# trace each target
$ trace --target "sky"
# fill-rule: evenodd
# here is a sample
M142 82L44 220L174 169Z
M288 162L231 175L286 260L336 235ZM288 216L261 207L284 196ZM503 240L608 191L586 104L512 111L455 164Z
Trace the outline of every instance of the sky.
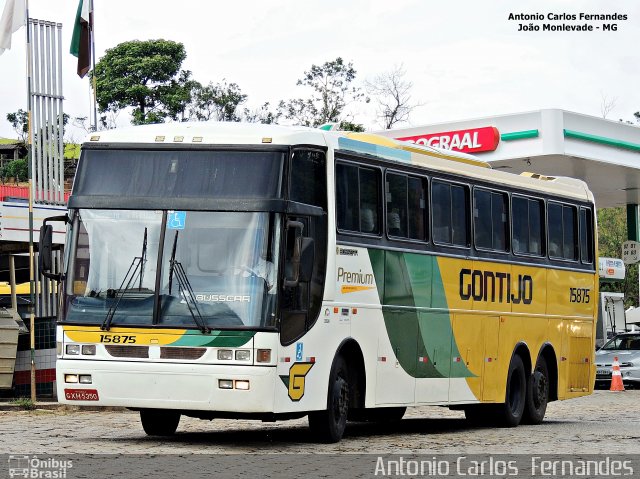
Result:
M310 93L295 82L311 67L341 57L355 66L359 85L400 65L406 70L405 79L412 83L412 102L417 105L405 127L551 108L558 108L601 117L603 101L615 105L606 118L633 120L633 113L640 110L640 65L637 45L640 45L640 3L636 0L518 0L451 0L444 2L425 0L234 0L184 0L180 2L161 0L94 0L96 53L98 60L107 49L127 40L167 39L183 43L188 54L182 68L192 70L193 78L204 84L224 80L237 83L248 98L246 106L253 109L268 101L274 106L279 100L306 96ZM78 0L29 0L30 17L62 23L64 111L72 117L88 116L91 106L88 77L82 80L76 75L76 58L68 53ZM26 108L25 39L24 28L14 34L12 48L0 56L0 137L16 137L5 114ZM629 19L617 22L618 31L568 32L518 31L519 20L508 20L510 14L626 14ZM380 129L374 102L347 106L352 119L371 130ZM85 132L71 127L68 140L81 141ZM130 118L128 112L119 114L118 125L127 125ZM601 22L575 21L567 24L600 26Z

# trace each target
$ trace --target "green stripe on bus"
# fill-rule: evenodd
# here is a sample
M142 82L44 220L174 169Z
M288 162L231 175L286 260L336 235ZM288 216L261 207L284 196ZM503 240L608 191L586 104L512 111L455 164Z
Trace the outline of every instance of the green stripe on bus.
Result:
M417 378L467 377L473 376L464 363L452 361L459 353L452 330L449 313L430 311L431 308L447 309L445 292L436 258L432 256L381 250L369 250L370 259L378 287L386 330L395 355L401 367L411 376Z
M171 344L171 346L187 346L210 347L225 347L234 348L243 346L253 338L255 331L215 331L208 335L203 334L198 331L189 331L183 335L180 339Z

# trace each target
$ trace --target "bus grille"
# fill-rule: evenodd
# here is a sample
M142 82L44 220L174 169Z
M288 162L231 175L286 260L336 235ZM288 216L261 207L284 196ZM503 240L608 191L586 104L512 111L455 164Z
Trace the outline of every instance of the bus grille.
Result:
M160 347L160 357L163 359L175 359L190 360L194 360L198 359L202 357L206 351L206 348L180 347Z
M106 351L112 356L122 358L149 358L149 350L148 346L139 346L117 345L105 345Z

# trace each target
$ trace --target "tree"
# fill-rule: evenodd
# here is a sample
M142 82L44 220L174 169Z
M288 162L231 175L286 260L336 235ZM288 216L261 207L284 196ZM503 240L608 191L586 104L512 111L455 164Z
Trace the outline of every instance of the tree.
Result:
M6 117L18 135L20 140L26 147L29 133L28 114L26 111L19 109L17 112L9 113ZM40 129L36 124L34 134L34 141L37 141L41 129L42 135L42 139L46 142L49 138L49 132L51 132L51 137L57 135L59 124L58 120L50 124L47 121ZM62 119L63 121L63 137L65 133L65 128L70 118L68 114L63 113Z
M10 122L20 141L21 142L26 145L28 138L29 131L28 130L28 113L24 110L20 109L16 112L6 114L6 119Z
M270 110L270 102L265 102L265 103L258 108L259 109L249 110L248 108L244 108L243 116L242 117L243 121L251 123L273 124L277 123L282 115L282 111L278 108L275 112Z
M240 87L235 83L228 84L223 78L223 81L215 85L211 82L205 86L197 83L192 92L192 100L189 114L190 118L205 121L213 120L239 122L241 119L237 112L240 105L246 102L247 95L242 93Z
M407 122L410 114L420 104L412 103L410 92L413 84L405 79L406 71L401 64L400 66L395 66L393 70L376 76L372 81L366 83L367 92L374 97L378 107L377 116L381 124L385 129L389 129L398 123Z
M620 258L622 243L628 238L627 234L626 219L626 210L622 207L616 208L605 208L597 210L598 224L598 248L599 256L606 257ZM603 286L603 290L614 292L624 292L624 297L625 307L634 306L638 306L638 264L633 265L627 265L625 278L623 282L608 283Z
M106 51L91 74L96 77L97 100L100 112L104 114L113 113L128 107L133 107L132 120L133 124L142 124L164 122L167 118L176 119L183 113L191 98L191 90L194 85L190 79L191 73L180 69L186 55L184 44L160 39L144 41L137 40L124 42Z
M347 120L344 120L340 122L338 126L338 130L343 131L364 132L365 130L364 125L355 123L352 122Z
M601 99L600 108L602 119L606 119L610 112L616 108L617 102L617 97L609 97L601 91Z
M313 65L309 71L304 72L303 78L297 81L297 85L310 87L313 92L310 98L299 98L280 103L279 110L286 118L291 119L302 125L315 127L325 123L339 122L346 106L352 102L366 99L360 88L352 85L357 73L351 62L345 64L342 58L338 57L335 61L325 62L322 66Z

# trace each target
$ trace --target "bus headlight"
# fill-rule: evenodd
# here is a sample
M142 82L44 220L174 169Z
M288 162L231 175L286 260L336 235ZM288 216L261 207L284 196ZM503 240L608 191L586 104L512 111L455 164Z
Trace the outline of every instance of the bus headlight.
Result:
M80 345L78 344L67 344L65 350L67 355L79 355L80 353Z
M235 359L239 361L248 361L250 358L250 351L248 350L236 350L235 355Z
M90 345L82 345L82 354L85 355L96 355L96 345L94 344Z
M235 383L235 389L240 390L249 390L249 381L247 380L236 380Z
M65 377L65 383L78 383L78 375L76 374L65 374L64 379Z
M233 381L229 379L220 379L219 382L219 388L222 389L233 389Z
M92 379L91 375L79 375L79 380L78 382L82 384L90 384L92 383Z
M217 351L217 359L219 360L223 360L228 361L233 359L233 351L228 349L221 349Z

